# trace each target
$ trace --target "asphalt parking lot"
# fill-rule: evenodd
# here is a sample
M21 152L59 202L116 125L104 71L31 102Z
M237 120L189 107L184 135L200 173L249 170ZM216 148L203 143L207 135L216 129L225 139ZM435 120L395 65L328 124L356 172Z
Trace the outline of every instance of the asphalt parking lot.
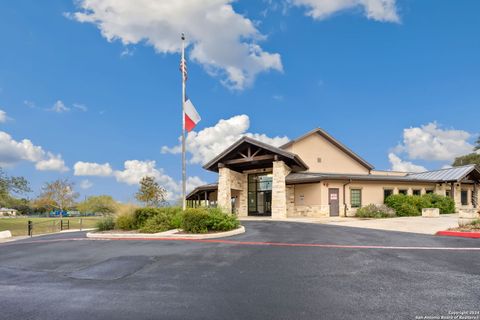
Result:
M455 312L480 312L480 240L443 237L326 225L285 222L244 221L247 233L216 241L178 241L90 240L85 238L85 233L59 234L0 244L0 319L413 319L424 316L447 316Z

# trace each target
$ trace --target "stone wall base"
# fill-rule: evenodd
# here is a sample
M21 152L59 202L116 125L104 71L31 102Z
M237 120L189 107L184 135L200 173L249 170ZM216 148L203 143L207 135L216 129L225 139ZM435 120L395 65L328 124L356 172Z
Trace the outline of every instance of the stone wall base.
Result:
M300 205L302 206L297 205L296 207L295 205L293 212L289 212L289 213L288 217L308 217L312 218L323 217L328 217L329 215L329 205Z

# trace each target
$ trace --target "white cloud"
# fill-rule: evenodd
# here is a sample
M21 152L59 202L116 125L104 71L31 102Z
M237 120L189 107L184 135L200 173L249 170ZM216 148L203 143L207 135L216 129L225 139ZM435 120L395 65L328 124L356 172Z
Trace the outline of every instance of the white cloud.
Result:
M25 100L24 99L24 103L27 107L32 108L36 108L36 105L33 101Z
M117 181L131 185L135 185L139 183L142 178L146 176L150 176L155 178L157 182L167 190L167 199L172 200L179 197L181 194L181 182L175 180L165 173L162 168L156 168L156 162L149 160L145 161L135 160L129 160L124 162L124 170L114 172L114 175ZM206 183L198 177L187 177L187 192L191 191L195 187Z
M247 132L250 125L250 121L248 115L238 115L226 120L222 119L212 127L208 127L198 132L194 131L188 133L186 141L187 150L191 155L190 163L196 163L203 164L209 161L243 136L247 136L271 145L279 146L288 142L289 140L286 136L280 137L275 137L271 138L264 134L252 133ZM176 154L181 153L181 144L173 147L163 146L161 150L162 153L169 153Z
M80 111L84 112L88 111L88 109L86 105L78 103L74 103L73 106L76 109Z
M5 111L1 110L0 111L0 123L5 123L7 120L8 119L7 114Z
M402 152L407 154L410 159L417 159L429 161L452 161L455 157L474 152L473 151L474 146L467 141L473 136L464 130L444 129L439 127L437 123L433 122L428 124L417 127L406 128L403 132L403 142L396 147L394 151L398 153Z
M416 165L411 162L405 161L403 160L395 154L393 153L389 153L388 157L392 167L391 167L393 171L410 172L423 172L428 170L424 167L419 165Z
M78 162L74 165L75 175L80 176L114 177L118 182L130 185L137 185L143 177L148 176L154 177L159 184L167 190L167 199L172 200L177 199L181 194L181 182L175 180L164 172L163 168L156 168L156 161L148 160L144 161L138 160L128 160L124 162L124 170L113 170L109 163L102 164L87 162ZM200 185L206 184L206 182L197 177L197 176L187 178L187 193Z
M62 159L61 155L55 155L51 153L47 153L47 158L42 160L38 161L35 166L37 170L42 171L53 171L64 172L69 171L69 169L65 164L64 160Z
M190 58L202 65L210 75L220 76L224 85L234 89L242 89L252 84L257 74L270 70L282 71L280 54L265 52L257 43L267 38L259 32L251 20L235 12L231 4L234 0L185 0L181 1L159 0L155 1L147 0L81 0L77 2L80 11L65 15L82 23L93 23L99 28L103 36L109 41L119 40L125 45L144 43L153 46L158 53L179 53L181 49L180 32L186 32L188 44L191 45Z
M66 107L64 103L60 100L57 100L51 108L47 110L52 111L57 113L61 113L65 112L70 111L70 108Z
M42 147L34 145L29 139L24 139L20 141L15 141L7 132L0 131L0 166L12 166L22 161L28 161L36 164L36 168L43 171L47 170L52 171L58 171L63 172L68 170L63 160L60 155L56 155L50 152L45 151Z
M385 22L399 22L400 20L397 11L396 4L396 0L292 0L294 5L308 7L307 15L318 20L324 19L338 12L360 8L362 9L365 16L369 19Z
M83 190L90 189L93 185L94 184L87 179L83 180L82 180L79 185L81 189L85 189Z
M102 164L87 162L78 161L74 166L74 175L77 176L108 176L112 175L113 171L109 163Z

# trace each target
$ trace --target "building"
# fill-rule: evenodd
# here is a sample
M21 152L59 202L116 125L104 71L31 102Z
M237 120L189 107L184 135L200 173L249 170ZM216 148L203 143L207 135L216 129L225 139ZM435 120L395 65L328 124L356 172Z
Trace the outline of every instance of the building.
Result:
M4 208L0 208L0 216L16 216L18 212L16 209Z
M412 173L375 170L373 166L322 129L316 129L278 148L245 136L204 165L204 169L219 173L218 182L198 187L187 196L188 206L209 205L216 205L240 216L257 215L277 218L302 217L353 216L357 208L370 204L383 204L386 197L392 194L421 195L431 193L453 197L457 209L478 208L480 172L474 165L417 173Z

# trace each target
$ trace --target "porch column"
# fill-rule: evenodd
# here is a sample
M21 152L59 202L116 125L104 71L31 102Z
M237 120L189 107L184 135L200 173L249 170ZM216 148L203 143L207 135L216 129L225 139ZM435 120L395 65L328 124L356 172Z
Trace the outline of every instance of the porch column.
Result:
M285 178L291 171L289 167L282 161L277 160L273 162L273 170L272 193L272 218L287 218L287 195Z
M478 208L478 188L477 183L474 183L473 187L472 196L472 202L473 208Z
M219 177L218 184L217 203L218 207L228 213L232 213L231 198L231 170L223 165L219 165Z

